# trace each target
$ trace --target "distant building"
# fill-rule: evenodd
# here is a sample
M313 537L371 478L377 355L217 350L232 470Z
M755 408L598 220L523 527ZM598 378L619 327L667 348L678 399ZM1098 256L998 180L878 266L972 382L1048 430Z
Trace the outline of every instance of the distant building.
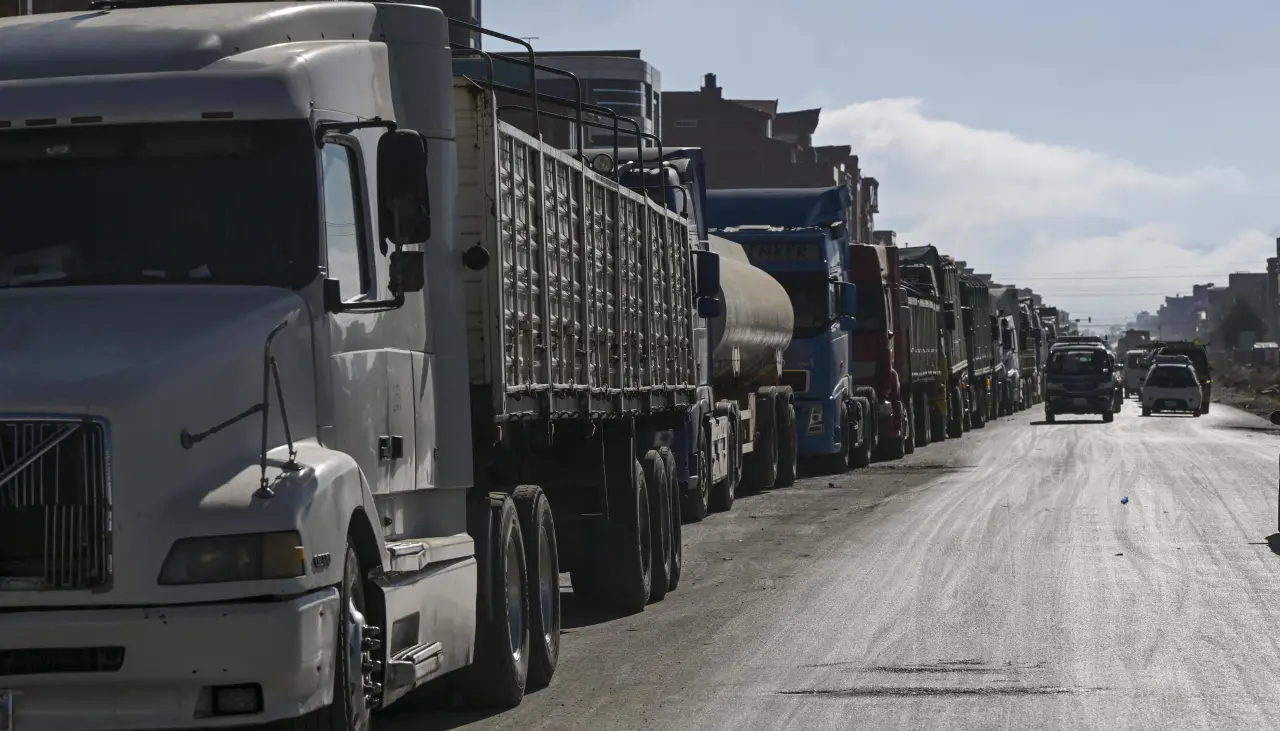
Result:
M579 101L608 109L618 115L619 147L636 147L635 129L656 137L661 129L661 76L657 69L642 59L638 50L608 51L536 52L537 64L573 74L576 79L552 71L538 70L536 74L537 93L564 99L565 103L557 104L543 98L538 101L539 111L576 119L577 111L572 102ZM518 62L527 59L526 54L505 52L494 60L493 79L502 85L528 91L530 86L530 68ZM498 92L498 104L504 108L502 119L533 135L534 129L530 113L513 108L533 106L529 97L518 93ZM570 131L576 124L542 113L537 129L547 143L563 149L575 149L577 142ZM611 116L586 113L583 120L590 123L584 131L583 147L606 148L614 145L613 120ZM477 79L485 79L488 73L487 64L481 59L459 57L454 70ZM655 146L649 139L644 146Z
M665 107L662 123L662 137L665 145L675 147L701 147L707 162L707 175L710 188L817 187L835 185L846 171L852 174L857 165L850 146L814 146L812 137L819 123L820 109L778 112L778 100L727 99L714 74L705 74L703 87L696 91L663 92L662 99Z

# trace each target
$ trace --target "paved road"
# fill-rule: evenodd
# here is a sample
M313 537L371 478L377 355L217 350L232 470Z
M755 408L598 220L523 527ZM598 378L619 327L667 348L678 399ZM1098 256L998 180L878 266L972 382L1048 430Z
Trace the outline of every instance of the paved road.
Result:
M1116 421L1044 424L1037 409L839 480L808 479L793 487L739 501L732 512L686 528L686 578L679 590L638 616L612 620L585 614L566 596L566 633L560 669L551 687L529 696L520 708L497 715L430 714L409 708L380 719L375 731L439 729L625 729L814 731L854 728L1272 728L1280 726L1280 559L1266 542L1276 531L1276 483L1280 436L1263 420L1220 405L1207 417L1138 417L1131 401Z

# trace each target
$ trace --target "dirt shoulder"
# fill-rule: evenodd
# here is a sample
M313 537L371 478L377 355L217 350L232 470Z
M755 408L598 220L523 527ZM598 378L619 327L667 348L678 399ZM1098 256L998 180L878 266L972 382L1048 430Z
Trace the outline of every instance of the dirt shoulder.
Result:
M1274 411L1280 410L1280 370L1273 367L1245 367L1228 363L1222 364L1214 362L1213 402L1222 403L1265 417Z

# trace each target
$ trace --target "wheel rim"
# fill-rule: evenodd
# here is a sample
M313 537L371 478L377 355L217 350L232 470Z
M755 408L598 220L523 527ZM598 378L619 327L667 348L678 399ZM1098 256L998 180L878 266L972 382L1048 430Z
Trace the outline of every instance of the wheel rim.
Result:
M657 507L660 517L663 512L668 513L665 520L659 519L659 538L661 545L664 564L669 570L672 552L672 520L669 500L663 500L667 492L663 490L655 490L658 501ZM665 465L659 457L659 465L662 469L665 477ZM665 485L670 485L670 480L668 476Z
M507 619L510 651L517 663L521 660L525 630L524 604L523 597L524 588L521 575L520 556L513 541L509 540L505 553Z
M543 640L549 645L553 644L558 633L557 620L555 606L558 590L556 583L557 576L553 572L553 558L551 550L551 539L546 528L542 526L539 530L538 550L539 554L539 570L538 574L539 590L539 597L544 635Z
M640 535L641 562L645 576L649 576L652 568L652 534L649 528L649 506L647 496L647 491L642 483L638 496L638 524Z
M368 700L365 695L366 691L372 688L372 674L366 671L364 645L366 630L365 618L356 599L354 584L348 587L348 598L345 615L347 630L347 709L348 721L352 729L367 729L368 715Z
M698 477L699 481L698 498L701 511L705 513L708 506L710 485L710 440L704 438L702 448L699 453Z
M793 478L798 470L798 438L796 432L796 410L794 405L790 405L788 409L789 418L787 423L791 424L791 428L786 430L786 434L787 444L789 448L789 461L790 474Z

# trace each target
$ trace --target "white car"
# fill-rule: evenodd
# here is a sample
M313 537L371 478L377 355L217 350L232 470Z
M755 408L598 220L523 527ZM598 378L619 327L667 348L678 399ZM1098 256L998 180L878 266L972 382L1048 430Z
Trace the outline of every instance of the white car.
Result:
M1157 363L1148 371L1139 396L1144 417L1156 412L1190 412L1199 418L1201 411L1201 389L1194 368L1189 365L1177 363Z

